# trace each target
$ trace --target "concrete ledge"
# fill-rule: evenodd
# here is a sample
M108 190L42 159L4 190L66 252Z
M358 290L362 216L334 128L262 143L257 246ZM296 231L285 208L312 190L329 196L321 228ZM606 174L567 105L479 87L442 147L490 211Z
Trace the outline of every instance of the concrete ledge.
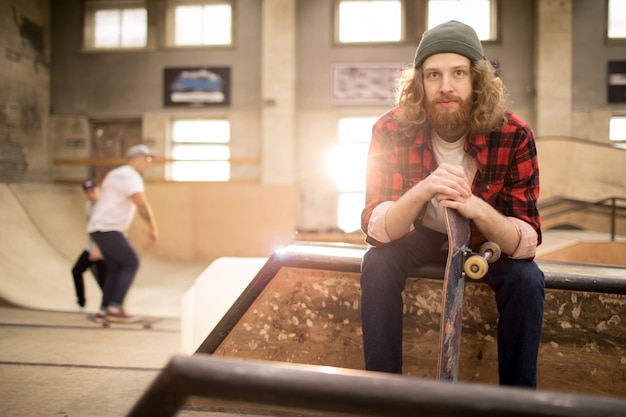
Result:
M182 336L182 349L184 353L201 352L212 352L282 267L293 267L359 273L362 257L367 247L362 245L303 242L296 242L283 250L275 252L270 258L227 258L219 259L202 274L183 299ZM552 289L617 294L626 294L626 268L599 265L543 261L536 261L545 275L546 289ZM444 265L427 265L411 272L410 277L438 280L443 280ZM220 296L219 305L205 303L206 297L219 292Z

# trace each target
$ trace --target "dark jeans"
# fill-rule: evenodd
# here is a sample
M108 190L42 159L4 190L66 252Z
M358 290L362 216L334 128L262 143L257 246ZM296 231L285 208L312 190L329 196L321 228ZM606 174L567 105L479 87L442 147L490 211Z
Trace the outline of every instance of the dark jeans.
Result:
M103 289L106 278L106 266L104 260L91 261L89 258L89 251L84 250L77 260L72 269L72 273L78 304L84 308L86 300L85 295L83 275L86 270L90 269L100 288Z
M361 311L365 365L367 370L397 373L402 373L402 336L403 302L401 294L405 287L406 277L411 270L427 263L432 263L441 259L441 248L447 239L446 235L424 228L419 228L415 233L387 246L369 249L365 254L362 262L361 285ZM498 352L500 385L536 387L537 360L543 320L544 292L544 276L534 261L516 260L502 258L490 266L488 274L483 279L494 291L499 314L498 331Z
M125 297L134 279L136 273L139 267L139 259L134 249L126 237L121 232L113 231L108 232L93 232L90 235L99 248L105 260L107 269L107 278L103 290L103 296L101 305L101 309L106 309L106 307L113 306L122 308Z

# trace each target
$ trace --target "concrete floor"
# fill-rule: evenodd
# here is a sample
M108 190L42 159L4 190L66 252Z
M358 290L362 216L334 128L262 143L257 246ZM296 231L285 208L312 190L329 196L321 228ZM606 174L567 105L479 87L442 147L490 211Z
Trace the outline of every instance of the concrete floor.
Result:
M123 325L105 328L86 319L86 313L51 312L4 306L0 310L0 417L99 417L126 416L172 355L180 353L180 324L178 319L164 319L154 325L153 329L145 330L136 325ZM239 415L244 411L234 411L229 407L208 405L204 403L186 405L177 415L186 417L197 416L225 417ZM246 416L277 415L247 411Z

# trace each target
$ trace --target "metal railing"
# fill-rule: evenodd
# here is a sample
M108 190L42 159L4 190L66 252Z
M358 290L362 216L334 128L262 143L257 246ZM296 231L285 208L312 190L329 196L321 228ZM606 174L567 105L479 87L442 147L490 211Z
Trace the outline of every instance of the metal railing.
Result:
M566 417L626 417L626 399L610 397L563 393L465 383L452 383L404 376L331 367L233 359L197 354L191 357L174 356L130 411L128 417L173 417L190 396L243 403L321 412L329 412L355 416L404 417L426 416L433 417Z
M552 210L550 213L542 214L542 220L548 220L553 219L568 213L585 211L591 208L599 208L608 210L610 218L610 231L611 241L615 241L616 233L616 221L619 213L622 216L626 216L626 198L620 197L610 197L595 201L586 201L562 197L555 197L539 205L539 211ZM566 206L562 208L558 207Z

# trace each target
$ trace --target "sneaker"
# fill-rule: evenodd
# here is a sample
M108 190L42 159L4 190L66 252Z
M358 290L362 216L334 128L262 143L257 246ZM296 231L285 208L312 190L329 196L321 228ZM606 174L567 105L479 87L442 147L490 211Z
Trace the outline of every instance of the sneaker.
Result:
M121 309L109 307L106 311L106 319L113 322L121 322L130 323L138 321L138 317L127 313Z

